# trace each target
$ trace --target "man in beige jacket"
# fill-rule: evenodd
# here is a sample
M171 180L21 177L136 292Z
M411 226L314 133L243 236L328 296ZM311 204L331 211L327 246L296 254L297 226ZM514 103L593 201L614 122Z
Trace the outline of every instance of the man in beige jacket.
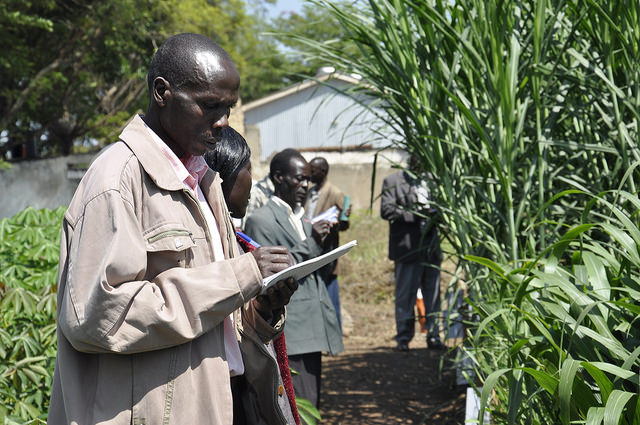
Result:
M194 34L180 34L166 40L153 58L148 75L150 102L146 115L134 117L125 127L118 142L106 149L88 169L65 215L62 228L58 293L58 350L48 424L276 424L293 423L274 360L265 349L265 343L281 333L284 325L284 306L298 286L293 280L279 282L267 295L259 295L264 277L288 267L291 257L284 247L265 247L248 254L240 254L220 186L220 177L205 166L201 155L215 144L238 97L239 75L227 53L208 38Z

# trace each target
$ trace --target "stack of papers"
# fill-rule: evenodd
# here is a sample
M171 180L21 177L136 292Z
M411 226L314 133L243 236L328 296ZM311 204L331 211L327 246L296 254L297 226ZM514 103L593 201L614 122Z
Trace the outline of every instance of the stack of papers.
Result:
M312 224L318 221L325 220L329 221L331 223L337 223L338 221L338 210L336 206L335 205L333 206L317 216L313 217L311 220Z

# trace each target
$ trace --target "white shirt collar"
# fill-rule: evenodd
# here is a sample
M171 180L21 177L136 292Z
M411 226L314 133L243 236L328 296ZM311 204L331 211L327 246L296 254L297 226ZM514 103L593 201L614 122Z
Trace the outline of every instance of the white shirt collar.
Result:
M288 204L283 200L277 196L273 195L271 198L282 208L287 212L287 214L298 219L302 218L304 214L304 209L301 205L297 204L295 210L292 210L289 204Z
M304 213L304 208L299 205L296 206L296 210L294 212L289 205L280 198L274 195L271 198L276 204L280 208L285 212L287 216L289 221L297 233L301 240L305 240L307 236L306 235L302 222L303 217Z

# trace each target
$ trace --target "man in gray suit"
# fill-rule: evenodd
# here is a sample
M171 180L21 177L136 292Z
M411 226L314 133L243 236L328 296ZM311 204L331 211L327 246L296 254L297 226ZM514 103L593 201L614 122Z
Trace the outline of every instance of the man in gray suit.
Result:
M409 351L408 345L415 333L415 315L414 310L418 288L421 288L427 315L426 325L427 331L427 346L432 349L445 349L439 337L438 316L440 312L440 267L442 256L437 228L433 219L436 215L436 211L430 203L430 192L427 181L415 178L407 171L399 171L384 179L381 200L381 217L390 222L389 241L389 258L395 262L395 316L397 332L396 339L398 351Z
M326 221L319 221L313 224L303 219L305 211L302 207L308 191L311 174L310 166L296 149L287 149L275 155L270 164L270 177L274 185L274 194L267 204L252 213L247 219L244 231L257 242L262 245L286 246L298 263L317 256L323 252L323 243L330 229L330 224ZM306 398L318 408L320 397L321 358L323 352L337 354L343 350L342 338L335 310L331 301L324 282L314 273L299 282L299 287L292 297L287 307L287 323L285 327L285 335L290 367L299 373L292 377L296 397Z

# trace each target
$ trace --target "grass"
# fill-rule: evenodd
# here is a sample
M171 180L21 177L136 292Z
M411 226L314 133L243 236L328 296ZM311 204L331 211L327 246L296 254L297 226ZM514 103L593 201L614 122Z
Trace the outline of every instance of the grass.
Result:
M388 223L376 213L370 213L366 210L353 211L350 220L350 227L340 235L342 243L356 239L359 245L347 255L340 259L338 272L341 289L345 296L351 296L354 300L377 304L388 301L393 298L393 262L388 259Z

